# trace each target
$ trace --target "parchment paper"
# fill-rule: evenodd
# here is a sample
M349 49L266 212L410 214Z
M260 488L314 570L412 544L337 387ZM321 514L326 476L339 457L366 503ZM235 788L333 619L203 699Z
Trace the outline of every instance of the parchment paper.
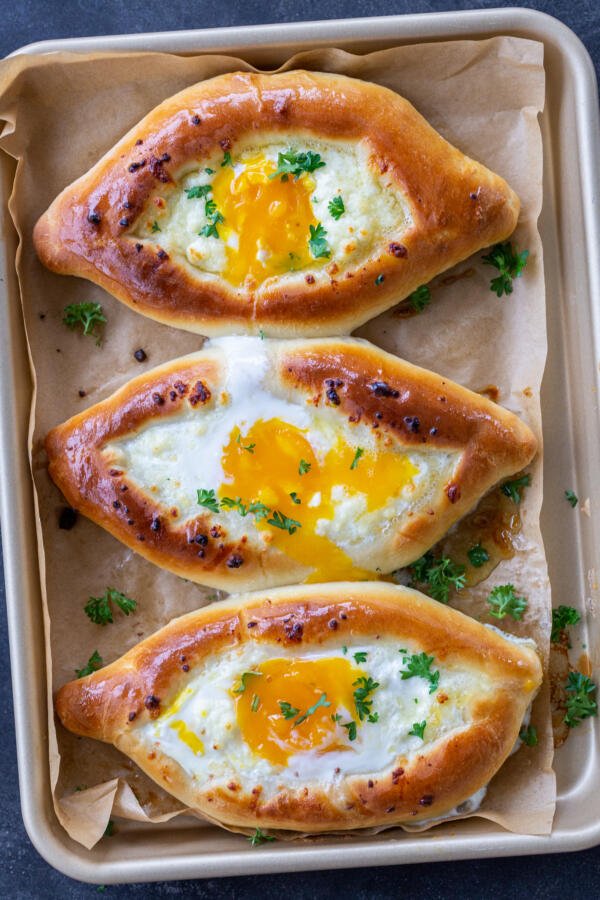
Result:
M90 849L101 837L111 814L144 821L165 821L182 810L179 803L159 789L117 750L55 728L51 694L97 649L107 664L172 618L220 597L147 563L82 516L71 531L58 529L58 514L65 503L48 478L42 440L49 428L102 398L140 371L197 348L202 339L155 323L139 315L86 281L51 274L38 263L31 241L32 225L59 191L86 170L153 106L183 87L218 73L251 67L239 59L220 56L184 58L162 54L51 54L40 57L21 56L0 64L0 119L5 121L0 147L19 161L9 208L21 239L17 263L35 390L31 419L31 459L39 510L38 529L47 647L51 783L57 816L72 837ZM546 352L545 308L541 243L536 227L542 199L542 148L537 116L544 103L543 45L516 38L463 41L399 48L358 57L332 48L293 56L283 68L299 67L344 73L386 85L404 95L451 143L505 177L521 197L523 208L514 241L532 255L511 296L498 299L487 287L494 272L476 257L432 284L433 303L423 314L406 319L391 311L364 326L358 333L382 347L479 391L491 383L499 388L499 402L525 418L541 440L539 393ZM478 814L518 833L549 833L556 799L547 690L535 702L533 717L541 741L535 749L525 748L509 759L493 782ZM547 662L550 621L549 584L538 521L541 502L541 458L532 467L533 483L520 507L524 523L515 558L501 564L485 583L454 598L453 604L487 623L485 598L493 585L510 581L530 602L524 623L503 620L502 628L534 637ZM136 613L103 628L91 623L82 610L89 595L101 595L109 584L138 600ZM102 344L67 330L61 322L65 305L83 301L100 301L108 319ZM141 346L148 360L140 365L132 355Z

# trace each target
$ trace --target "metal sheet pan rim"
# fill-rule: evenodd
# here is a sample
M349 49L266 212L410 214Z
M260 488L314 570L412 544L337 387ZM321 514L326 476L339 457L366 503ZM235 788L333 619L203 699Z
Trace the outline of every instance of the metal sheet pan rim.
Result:
M26 566L25 523L33 504L29 467L16 429L4 428L0 436L0 468L9 475L0 495L0 518L12 528L3 535L21 799L25 827L37 850L51 864L72 878L93 882L142 881L361 866L368 851L370 864L387 865L402 862L425 862L453 858L518 855L583 849L600 842L600 820L591 820L578 830L557 832L548 837L523 836L501 831L428 839L409 837L377 843L369 840L343 844L266 848L255 854L244 852L188 853L153 859L101 860L72 843L54 820L47 789L48 772L27 764L33 740L42 738L45 728L38 712L45 702L45 688L29 676L26 648L37 626L35 603L24 604L20 598L32 596L37 573ZM582 176L589 190L581 196L588 245L593 246L599 234L597 173L599 166L597 87L592 63L582 43L563 23L543 13L523 8L502 9L258 26L47 41L22 47L14 53L38 54L63 50L155 50L175 52L247 52L251 48L286 47L292 52L301 44L394 43L492 36L507 33L560 43L560 52L575 79L577 102L576 117L580 136ZM15 395L16 348L11 345L0 361L0 422L13 423L18 419ZM6 304L0 305L0 334L15 334L15 311ZM590 264L588 272L593 296L600 298L600 269ZM592 304L595 347L600 346L600 310Z

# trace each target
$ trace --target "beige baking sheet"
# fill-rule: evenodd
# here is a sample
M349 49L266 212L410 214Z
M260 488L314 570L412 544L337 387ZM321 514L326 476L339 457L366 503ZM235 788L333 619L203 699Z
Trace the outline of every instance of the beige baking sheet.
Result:
M57 54L36 59L20 57L3 62L0 72L0 118L6 121L0 145L20 161L9 207L22 240L17 262L36 389L32 423L32 465L38 494L40 551L49 661L49 692L70 678L96 648L107 663L175 616L217 598L211 593L151 566L81 517L72 531L59 531L56 520L63 501L47 477L41 441L48 428L101 398L142 369L197 348L200 338L147 321L88 283L47 273L36 260L30 240L33 223L60 189L83 172L150 108L188 83L248 65L228 57L179 58L162 54ZM418 364L432 368L476 390L493 383L499 388L499 402L523 416L540 438L539 391L546 353L543 266L536 224L541 204L541 140L536 117L544 102L542 44L514 38L497 38L480 42L466 41L392 49L359 57L336 50L311 51L293 58L286 66L341 72L385 84L406 96L450 142L506 177L524 202L515 243L532 251L524 278L516 283L514 295L500 300L487 289L492 271L477 258L457 267L458 280L436 279L433 304L423 315L406 320L389 312L361 329L360 334ZM115 750L57 730L49 720L51 774L57 814L71 836L90 848L101 837L110 814L162 821L180 808ZM533 716L542 740L535 750L523 750L510 759L492 785L480 814L518 832L547 833L551 826L555 793L547 697L537 701ZM550 606L548 581L538 521L541 501L541 461L533 465L533 483L521 508L524 524L515 558L502 564L485 584L464 594L456 605L481 618L485 611L483 600L492 585L510 581L530 599L525 623L502 623L512 630L533 635L546 657ZM136 614L103 629L88 622L82 608L89 594L101 594L111 584L139 600ZM109 320L102 345L67 331L61 323L64 305L85 300L101 301ZM143 367L133 359L133 351L142 345L149 357Z

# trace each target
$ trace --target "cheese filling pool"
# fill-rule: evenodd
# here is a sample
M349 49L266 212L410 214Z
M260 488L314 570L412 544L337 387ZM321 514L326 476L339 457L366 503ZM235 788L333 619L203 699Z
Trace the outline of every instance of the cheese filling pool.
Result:
M175 189L154 201L141 219L135 237L149 241L186 260L194 270L223 277L233 286L256 287L270 277L286 277L309 270L317 275L325 267L333 274L361 263L387 235L396 240L412 223L408 204L391 180L372 166L367 143L325 141L294 135L287 140L279 135L255 145L242 141L224 155L205 162L182 174Z
M486 696L494 696L494 682L480 670L440 662L412 643L383 640L333 647L303 653L251 643L223 652L195 670L186 687L157 718L136 728L149 753L156 747L176 761L199 786L209 778L214 787L237 778L248 789L258 785L267 797L281 786L297 786L299 782L335 783L337 779L351 774L376 775L395 765L406 764L441 740L469 727L474 719L473 698L484 705Z
M132 436L110 442L102 449L111 466L123 467L129 478L168 510L176 509L181 529L209 509L235 540L251 532L266 546L275 547L305 567L307 581L372 578L378 567L378 539L402 516L424 507L450 478L461 454L403 447L391 437L359 423L352 423L330 407L292 401L272 391L266 381L267 359L262 341L250 338L223 338L211 342L211 346L221 348L229 366L224 393L210 409L198 411L190 405L180 413L147 426Z

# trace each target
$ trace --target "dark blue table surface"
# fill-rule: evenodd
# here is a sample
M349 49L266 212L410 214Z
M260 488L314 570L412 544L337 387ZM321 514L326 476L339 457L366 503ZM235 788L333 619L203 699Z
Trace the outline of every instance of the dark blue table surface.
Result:
M283 892L288 900L347 896L353 900L400 897L453 898L570 898L592 898L600 896L600 847L579 853L527 858L468 861L422 865L207 880L107 886L104 890L70 880L50 867L34 850L24 830L19 805L5 605L0 601L0 684L5 685L0 697L0 733L4 735L0 760L0 898L87 898L103 893L114 898L139 897L261 898L265 900L278 900ZM487 0L481 3L456 0L328 0L272 0L268 3L257 0L206 2L187 0L25 0L0 0L0 57L28 43L42 39L281 22L509 6L518 4ZM598 71L600 67L600 0L541 0L521 4L556 16L574 30L586 45ZM4 600L4 582L0 575L0 592Z

